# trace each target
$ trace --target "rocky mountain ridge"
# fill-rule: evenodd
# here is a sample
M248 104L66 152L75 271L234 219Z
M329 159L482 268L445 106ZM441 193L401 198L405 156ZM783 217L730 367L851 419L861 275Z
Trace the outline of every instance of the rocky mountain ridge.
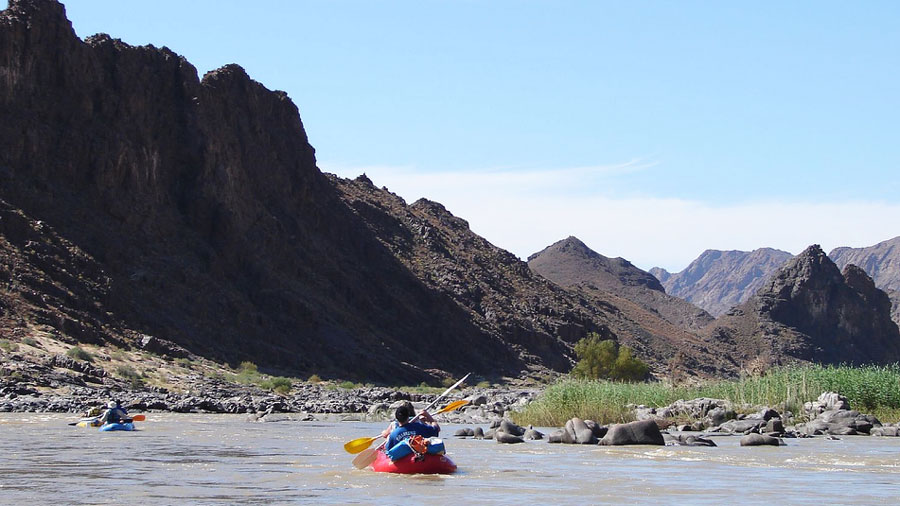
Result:
M728 375L736 371L733 363L718 355L692 335L636 306L634 302L622 297L597 298L588 294L568 291L532 272L529 265L470 231L466 221L454 216L440 204L423 199L407 205L403 199L383 188L379 189L364 175L352 180L332 177L347 203L364 219L384 244L429 286L444 293L469 311L478 326L505 335L511 347L545 351L547 358L562 352L569 353L570 346L589 332L598 332L602 337L616 340L631 347L643 359L648 361L656 375L665 375L667 360L681 349L687 371L705 376ZM635 272L636 278L652 282L652 276ZM571 366L571 355L567 355L569 363L558 365L567 371ZM650 290L665 297L660 290Z
M284 92L269 90L232 64L199 76L192 64L165 47L135 47L103 33L80 40L56 0L12 0L0 17L0 138L6 148L0 154L0 281L0 322L4 335L19 343L28 338L70 346L81 344L136 350L148 339L187 354L232 364L250 360L269 373L303 377L310 374L389 383L436 381L468 370L492 378L567 372L572 365L572 343L592 331L629 344L658 370L681 343L664 341L607 303L598 305L533 275L525 262L489 244L439 204L425 200L409 205L365 180L343 181L320 172L296 106ZM705 374L726 374L729 365L695 342L692 370Z
M666 327L673 326L666 333L675 335L699 330L712 321L713 317L701 309L681 299L667 295L656 278L621 258L608 258L592 250L575 237L568 237L529 257L528 264L533 271L561 286L600 298L617 307L633 320L642 322L643 327L662 330Z
M655 267L649 271L664 285L666 293L686 300L704 309L714 316L720 316L733 307L747 300L763 285L767 278L786 262L792 255L787 252L770 248L761 248L751 252L735 251L706 250L685 269L677 273L670 273L663 269Z
M832 363L888 363L900 360L900 330L890 317L891 303L886 293L878 289L870 277L860 268L851 264L841 272L818 245L813 245L790 260L770 278L756 294L718 319L707 331L710 338L720 341L733 355L745 362L760 360L772 364L798 360Z
M833 249L828 255L841 270L850 263L863 269L873 280L878 288L886 291L893 291L900 290L900 236L870 246L861 248L841 247Z

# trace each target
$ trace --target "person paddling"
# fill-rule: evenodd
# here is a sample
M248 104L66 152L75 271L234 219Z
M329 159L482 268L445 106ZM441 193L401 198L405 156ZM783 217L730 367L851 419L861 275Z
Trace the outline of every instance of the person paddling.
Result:
M420 413L418 419L410 420L414 415L414 409L410 403L405 403L395 410L395 421L381 434L388 437L384 447L386 454L395 460L414 452L421 453L418 449L410 446L410 440L418 436L422 438L430 438L438 436L440 431L440 426L428 412L424 410Z
M120 407L116 401L110 401L107 405L107 409L100 418L99 421L101 424L110 423L120 423L124 422L127 416L127 412L121 407Z

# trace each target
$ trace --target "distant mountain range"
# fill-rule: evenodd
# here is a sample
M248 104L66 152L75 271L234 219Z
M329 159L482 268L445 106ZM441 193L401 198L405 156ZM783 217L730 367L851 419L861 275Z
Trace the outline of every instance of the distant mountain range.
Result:
M892 361L900 359L900 331L891 318L891 301L861 268L849 264L842 272L817 245L811 246L795 257L775 250L759 250L753 254L707 252L687 273L700 274L699 266L729 266L744 273L742 287L753 281L759 288L742 302L715 320L687 302L664 294L643 272L622 259L610 259L592 251L575 238L570 237L529 258L529 267L560 285L599 297L627 299L691 335L686 341L701 343L721 353L741 369L764 368L797 360L833 363L866 363ZM771 275L761 281L758 273L764 270L754 265L752 260L768 262L775 255L789 258L782 265L774 267ZM690 320L666 318L662 315L681 315L694 314ZM702 272L696 279L713 278ZM696 318L697 314L706 315L705 319ZM621 308L628 308L628 304L617 304Z
M707 250L682 271L671 275L666 270L656 267L649 271L662 283L668 294L682 298L704 309L715 316L720 316L733 307L748 300L779 267L793 256L787 252L769 248L761 248L751 252Z
M668 294L682 298L699 306L715 316L720 316L733 307L747 301L792 255L786 252L769 248L761 248L750 252L707 250L681 272L672 274L661 268L655 267L649 271L661 282ZM900 323L900 296L897 292L900 288L900 236L869 247L857 248L841 247L833 249L828 255L841 270L850 263L861 268L874 280L877 287L885 291L894 302L892 312L894 321Z

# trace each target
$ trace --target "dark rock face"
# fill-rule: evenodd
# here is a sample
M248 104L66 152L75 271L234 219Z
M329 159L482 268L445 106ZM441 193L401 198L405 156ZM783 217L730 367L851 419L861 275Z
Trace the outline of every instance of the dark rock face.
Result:
M493 335L502 336L511 349L524 354L525 364L546 364L559 371L568 372L572 365L572 344L592 331L631 347L640 358L648 362L655 374L664 374L667 361L679 351L683 352L685 370L706 375L727 374L734 371L731 363L711 351L693 335L667 322L621 297L598 299L564 289L532 271L526 263L471 232L467 222L449 212L440 204L423 199L408 205L403 199L383 188L376 188L365 175L352 180L331 177L345 201L389 250L429 287L444 294L469 312L475 325ZM627 303L647 319L632 318L624 308ZM661 297L667 297L661 291L645 289ZM655 329L657 324L667 330Z
M747 360L765 356L774 363L783 360L796 359L829 363L888 363L900 360L900 332L890 317L890 301L885 293L877 289L871 279L860 269L850 264L842 274L817 244L813 245L787 263L748 301L721 318L710 328L712 338L735 346L734 354Z
M765 283L767 279L791 257L790 253L769 248L761 248L751 252L708 250L703 253L685 269L678 273L670 273L660 268L655 268L650 271L662 284L668 294L682 298L704 309L714 316L719 316L750 298Z
M866 272L872 279L878 288L888 293L892 303L892 320L900 326L900 236L869 247L859 248L840 247L830 251L829 256L839 268L843 269L848 265L856 265Z
M848 265L842 274L818 246L813 245L783 267L756 296L758 310L772 320L796 329L810 337L811 355L804 358L831 363L849 362L854 363L868 362L877 363L891 362L900 359L900 332L890 318L890 301L885 293L877 289L871 279L859 267Z
M37 324L67 342L111 343L127 348L140 347L145 336L174 343L179 349L232 363L250 359L269 372L299 376L312 373L378 381L415 382L464 369L493 377L528 370L569 369L568 346L555 335L580 336L586 331L560 316L554 334L499 322L492 330L472 321L471 311L421 279L390 251L319 170L297 109L285 93L266 89L232 64L198 77L195 67L167 48L134 47L103 34L78 40L60 3L52 0L12 0L0 16L0 184L0 279L8 282L0 293L0 323L7 332L30 332ZM438 205L421 205L421 213L435 215ZM526 305L515 298L509 306ZM608 335L599 325L587 326ZM451 220L448 228L463 226Z

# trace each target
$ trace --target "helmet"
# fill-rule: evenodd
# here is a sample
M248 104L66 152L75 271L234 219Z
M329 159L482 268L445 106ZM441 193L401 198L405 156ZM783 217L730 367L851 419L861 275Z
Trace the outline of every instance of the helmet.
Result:
M107 407L111 409L116 407L116 402L114 401L109 401L107 405Z

